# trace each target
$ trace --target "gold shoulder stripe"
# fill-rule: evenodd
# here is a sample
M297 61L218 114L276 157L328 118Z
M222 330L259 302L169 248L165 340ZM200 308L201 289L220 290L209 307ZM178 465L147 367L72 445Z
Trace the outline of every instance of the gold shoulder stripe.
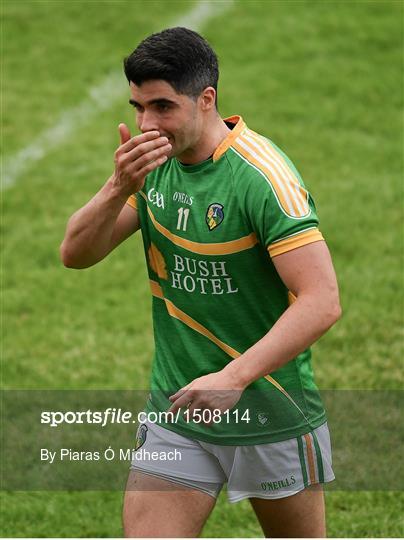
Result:
M216 149L213 155L213 162L217 161L228 149L246 126L243 120L240 116L232 116L223 120L225 121L236 124L235 126L228 135Z
M268 182L272 187L281 208L287 216L294 218L301 218L307 216L310 212L310 208L308 204L308 193L298 181L280 159L279 154L274 151L270 145L265 145L264 141L255 139L249 133L247 129L232 145L240 155L262 172ZM271 147L271 151L267 150Z
M241 356L241 353L225 343L218 338L205 327L174 305L169 299L165 298L161 286L153 280L150 280L150 284L152 295L160 299L164 300L169 314L197 332L205 336L225 352L233 359ZM303 412L290 395L274 378L267 374L264 378L268 381L287 397L290 402L297 408L307 421L307 419Z
M133 208L137 210L138 209L137 205L137 201L135 195L132 194L127 200L126 203Z
M324 239L321 233L317 228L314 228L303 232L275 242L268 246L268 251L271 257L275 257L276 256L311 243L324 240Z
M306 189L301 184L298 177L287 162L283 155L268 141L253 131L249 129L245 131L245 138L254 146L259 149L262 155L271 160L279 173L292 200L297 206L300 213L299 217L309 212L308 201L308 194Z
M244 237L231 241L219 243L200 243L185 239L173 233L157 221L149 207L147 209L150 218L153 224L158 231L176 245L194 253L205 255L224 255L233 254L253 247L259 242L254 232ZM146 195L142 192L139 193L146 199Z

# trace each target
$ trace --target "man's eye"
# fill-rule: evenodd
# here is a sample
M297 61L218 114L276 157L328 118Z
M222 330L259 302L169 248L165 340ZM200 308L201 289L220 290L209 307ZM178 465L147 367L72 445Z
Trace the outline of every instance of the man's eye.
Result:
M159 111L164 112L169 110L169 105L165 104L159 104L157 107Z

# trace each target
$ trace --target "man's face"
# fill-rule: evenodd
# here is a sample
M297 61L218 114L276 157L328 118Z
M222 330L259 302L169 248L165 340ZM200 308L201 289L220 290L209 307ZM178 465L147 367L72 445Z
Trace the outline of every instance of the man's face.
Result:
M198 102L185 95L177 93L170 84L162 80L146 81L139 86L130 82L131 96L130 103L136 108L136 124L142 133L154 130L159 131L161 136L166 136L173 147L169 157L180 156L197 145L202 129L202 115L198 106Z

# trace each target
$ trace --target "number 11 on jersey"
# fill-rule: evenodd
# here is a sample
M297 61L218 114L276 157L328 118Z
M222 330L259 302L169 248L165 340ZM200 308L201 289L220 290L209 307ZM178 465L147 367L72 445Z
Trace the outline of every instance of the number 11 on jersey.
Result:
M191 209L182 207L178 209L178 213L177 230L181 230L186 231L187 224L190 211L190 210Z

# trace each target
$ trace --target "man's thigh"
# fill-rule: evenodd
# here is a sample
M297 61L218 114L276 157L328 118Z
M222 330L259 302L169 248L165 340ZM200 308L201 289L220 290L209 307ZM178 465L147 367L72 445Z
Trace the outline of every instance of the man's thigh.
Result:
M278 499L270 499L250 498L250 501L260 523L266 537L283 537L288 538L292 537L311 538L326 537L325 510L323 488L319 485L315 485L307 488L294 495Z
M134 538L143 537L198 537L208 517L215 505L216 499L204 492L174 483L164 479L137 471L130 471L124 500L123 515L124 537Z

